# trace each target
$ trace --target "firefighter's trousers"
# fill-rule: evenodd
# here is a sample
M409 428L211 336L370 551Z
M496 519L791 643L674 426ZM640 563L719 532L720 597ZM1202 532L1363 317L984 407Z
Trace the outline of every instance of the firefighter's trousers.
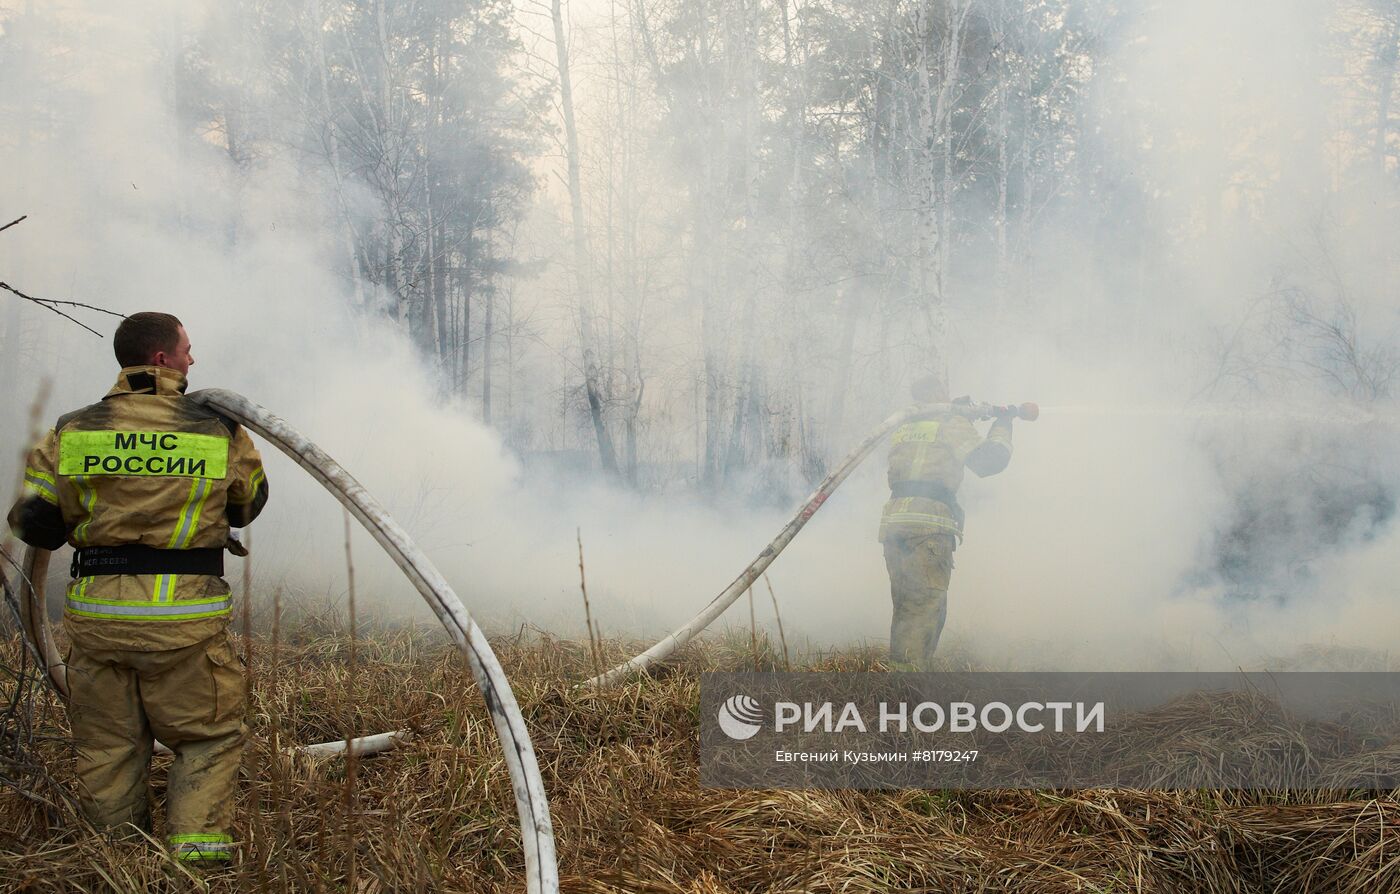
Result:
M891 585L893 608L890 642L890 659L895 670L929 670L946 620L948 590L953 566L954 536L949 533L936 533L888 536L883 544Z
M241 665L224 631L209 639L184 648L162 651L82 650L75 644L68 660L68 678L71 694L70 715L77 752L76 770L81 804L89 819L100 827L116 829L124 824L150 831L148 775L154 736L176 753L168 775L166 815L169 844L176 857L189 862L226 860L233 853L232 825L235 787L246 731L243 721L245 693Z

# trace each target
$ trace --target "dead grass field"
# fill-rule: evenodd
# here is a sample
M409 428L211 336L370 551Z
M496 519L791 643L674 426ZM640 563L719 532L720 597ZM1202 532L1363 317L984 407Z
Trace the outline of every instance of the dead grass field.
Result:
M697 707L700 672L754 666L746 631L691 647L654 677L598 694L570 689L596 665L588 645L535 635L494 640L532 732L552 802L563 889L568 892L746 892L1364 892L1400 891L1400 806L1391 798L1354 793L1271 795L1223 791L757 792L700 789L698 782ZM332 625L310 620L251 639L253 735L238 806L242 858L230 868L197 876L170 862L151 842L110 841L89 831L67 810L42 807L9 789L0 790L0 883L6 891L523 891L522 860L509 781L488 716L461 658L433 631L381 631L358 641L353 672L348 640ZM357 761L351 786L343 759L286 758L282 746L406 727L416 736L398 751ZM72 784L63 711L52 695L34 701L34 747L59 783ZM853 652L815 658L813 669L880 670L876 654ZM18 640L0 643L6 666L18 663ZM624 644L604 643L605 659L624 658ZM167 759L157 759L156 790L162 789ZM760 640L761 661L774 661L769 643Z

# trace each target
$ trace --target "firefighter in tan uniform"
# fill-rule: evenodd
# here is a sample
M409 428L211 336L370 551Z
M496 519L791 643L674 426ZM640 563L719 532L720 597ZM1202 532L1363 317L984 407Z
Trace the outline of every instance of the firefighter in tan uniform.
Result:
M982 478L999 473L1008 465L1012 451L1012 415L997 417L984 439L967 416L948 411L906 423L893 432L887 477L892 496L883 509L879 533L890 578L893 607L890 647L892 667L902 670L929 670L946 618L948 589L953 566L953 554L963 529L963 513L955 498L967 468ZM912 391L918 403L947 402L947 391L936 377L916 381Z
M169 314L139 313L119 325L113 344L122 368L115 385L101 401L61 417L27 459L24 493L8 515L14 533L31 546L54 550L66 541L75 548L64 622L72 644L67 663L81 805L94 824L111 830L126 824L149 832L148 767L155 737L175 751L168 782L167 825L170 849L182 862L213 863L231 858L234 792L245 738L242 667L226 635L232 596L221 572L231 528L250 524L266 502L268 490L259 455L247 433L235 423L185 397L190 344L182 324Z

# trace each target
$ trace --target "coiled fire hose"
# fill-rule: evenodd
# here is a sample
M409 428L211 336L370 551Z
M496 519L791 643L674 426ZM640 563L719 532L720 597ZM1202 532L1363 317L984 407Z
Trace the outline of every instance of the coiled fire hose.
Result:
M529 894L555 894L559 890L555 846L546 792L526 725L504 672L486 638L440 572L372 496L338 463L274 414L231 390L210 389L192 393L189 397L249 428L301 465L352 513L402 570L429 605L458 648L465 654L499 736L517 804ZM60 693L68 694L66 671L49 631L44 603L43 582L51 552L30 548L24 556L20 622ZM402 733L392 732L352 740L350 747L359 754L389 748ZM321 754L344 750L344 741L302 747L300 751Z
M947 404L927 404L908 407L887 418L831 471L779 533L735 579L696 615L647 650L607 671L584 682L582 686L604 686L616 683L634 673L642 672L655 663L667 658L710 624L751 587L846 478L881 441L901 424L923 417L956 414L975 420L1007 416L1033 422L1039 416L1037 404L1027 403L1016 406L996 406L977 403L955 402Z

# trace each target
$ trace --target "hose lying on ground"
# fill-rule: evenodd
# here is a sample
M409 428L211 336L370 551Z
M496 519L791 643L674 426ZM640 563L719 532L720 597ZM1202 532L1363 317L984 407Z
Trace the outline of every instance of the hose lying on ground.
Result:
M554 840L547 797L528 731L506 676L488 642L446 580L390 516L347 471L305 437L264 408L229 390L210 389L193 393L189 397L249 428L301 465L350 511L403 571L434 612L458 648L466 655L502 744L518 809L529 894L555 894L559 888ZM56 688L67 695L66 670L48 631L42 583L50 552L30 549L25 558L21 618L22 628L47 667ZM350 747L359 755L391 747L402 734L394 731L353 740ZM345 750L344 741L302 747L302 753L327 754Z
M959 414L974 419L983 419L998 415L1012 415L1031 421L1038 417L1038 408L1033 404L1024 404L1018 407L995 407L990 405L958 402L949 404L927 404L908 407L890 416L844 458L820 484L778 534L727 588L723 590L695 616L645 651L623 663L584 682L584 686L604 686L618 682L633 673L644 671L651 665L666 658L703 630L750 588L837 488L883 438L905 422L925 416Z

